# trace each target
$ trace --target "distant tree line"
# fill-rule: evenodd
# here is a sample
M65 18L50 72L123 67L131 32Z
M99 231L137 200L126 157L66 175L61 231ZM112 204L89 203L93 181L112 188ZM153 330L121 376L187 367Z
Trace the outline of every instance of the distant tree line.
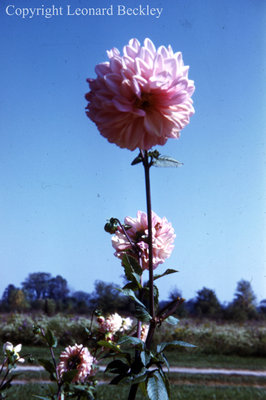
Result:
M9 284L4 291L0 304L0 312L43 312L48 315L52 315L58 312L64 313L87 314L92 312L96 309L101 309L103 313L109 313L116 312L130 314L133 309L134 305L127 297L121 295L115 283L107 283L99 280L95 281L95 287L93 292L89 293L82 291L77 291L71 292L68 286L66 279L59 275L53 277L50 273L40 272L29 274L20 287L16 287L12 284ZM258 306L256 302L256 297L249 282L245 280L240 280L237 284L235 295L233 300L229 303L225 304L221 304L218 299L214 290L204 287L198 291L196 297L187 301L181 301L176 311L177 317L189 317L239 321L259 319L266 319L266 299L262 300ZM160 303L159 307L164 307L167 302L182 298L182 293L177 287L169 293L169 299Z

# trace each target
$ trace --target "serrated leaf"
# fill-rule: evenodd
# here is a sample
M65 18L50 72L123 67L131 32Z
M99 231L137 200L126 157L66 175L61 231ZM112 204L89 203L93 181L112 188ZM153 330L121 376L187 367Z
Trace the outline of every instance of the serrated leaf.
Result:
M165 350L168 350L172 348L185 347L195 348L196 346L185 342L183 341L175 341L177 340L170 342L164 342L162 343L157 346L157 352L159 353Z
M147 309L140 306L136 306L136 310L135 315L138 320L142 322L149 322L152 318L150 314L148 313Z
M166 322L171 325L177 325L179 323L179 319L176 318L172 316L170 316L166 318L165 321Z
M154 280L158 279L164 276L178 272L177 270L173 269L168 269L162 274L156 275L154 276Z
M153 166L158 167L179 167L183 165L183 163L178 161L173 158L169 156L160 155L158 158L153 160L152 163Z
M147 390L148 396L150 400L169 400L168 393L166 386L159 372L155 371L153 375L148 378L147 385Z

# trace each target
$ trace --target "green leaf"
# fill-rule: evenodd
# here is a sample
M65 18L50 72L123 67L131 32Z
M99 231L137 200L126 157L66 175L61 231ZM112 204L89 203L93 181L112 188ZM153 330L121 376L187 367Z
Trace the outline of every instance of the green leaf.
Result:
M65 383L71 383L77 374L78 372L78 370L74 369L63 373L62 377L62 381Z
M45 335L45 338L50 348L51 347L55 347L53 348L57 347L57 340L53 333L50 329L48 329Z
M159 290L157 286L153 285L153 293L155 306L157 306L159 301ZM149 294L150 290L149 286L149 282L150 281L146 282L142 292L144 296L145 300L149 301Z
M179 167L183 165L184 164L180 162L171 157L167 156L160 155L158 158L152 161L152 165L156 167Z
M151 356L149 352L147 351L143 351L140 353L140 357L142 362L145 367L146 367L149 362L150 362L151 358Z
M164 276L178 272L177 270L173 269L168 269L162 274L156 275L154 276L154 280L158 279Z
M143 160L142 154L140 152L139 154L131 163L132 166L142 162Z
M156 307L158 306L159 302L159 290L157 286L153 285L153 289L154 303Z
M124 336L116 343L119 345L126 344L130 344L134 346L137 346L143 349L144 347L144 342L140 339L136 337L128 336Z
M146 368L142 368L140 372L138 374L134 374L133 377L132 382L135 383L140 383L145 381L146 379L146 378L148 371Z
M129 369L129 366L121 360L118 359L111 362L107 365L105 372L108 372L120 374L126 374Z
M130 289L134 291L138 290L139 288L140 290L140 285L136 283L132 282L130 282L126 284L122 289L122 290L126 289Z
M147 385L147 390L148 396L150 400L169 400L167 389L167 388L158 370L153 374L153 375L148 378Z
M43 400L51 400L51 398L49 397L36 395L32 395L33 397Z
M139 385L139 387L142 393L145 398L147 397L147 393L146 386L145 382L140 382Z
M170 366L167 359L163 353L159 353L159 360L160 362L165 364L168 370L169 373Z
M119 289L119 291L120 291L125 295L129 297L137 303L142 307L145 309L146 308L142 302L135 296L134 292L130 289Z
M141 276L143 272L143 271L137 260L133 257L128 254L124 254L122 261L123 265L126 264L132 268L135 273Z
M159 353L165 350L169 350L169 349L181 347L187 347L194 348L197 346L181 341L175 341L177 340L170 342L164 342L162 343L157 346L157 352Z
M116 376L111 380L112 381L108 384L112 385L116 385L120 383L124 378L127 378L127 375L121 374Z
M124 268L125 274L127 279L134 284L137 288L137 289L141 289L142 287L140 282L141 282L142 269L134 257L129 256L128 254L124 254L123 258L122 259L122 264Z
M108 349L114 350L116 352L121 353L121 352L120 348L116 345L108 341L107 341L102 340L97 342L98 345L104 347Z
M140 276L134 272L134 271L130 264L126 263L121 264L123 265L125 273L125 275L127 279L128 280L136 285L138 289L141 288L140 281Z
M179 323L179 319L176 318L172 316L170 316L165 319L165 320L168 324L173 325L177 325Z
M147 309L140 306L136 306L136 310L135 315L138 320L144 322L149 322L152 318L150 314L148 313Z

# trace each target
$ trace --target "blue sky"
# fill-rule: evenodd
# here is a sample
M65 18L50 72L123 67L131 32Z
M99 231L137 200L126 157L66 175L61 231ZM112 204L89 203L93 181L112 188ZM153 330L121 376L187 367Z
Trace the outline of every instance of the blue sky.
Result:
M30 19L6 14L7 1L2 1L0 7L0 54L1 58L0 93L0 275L0 293L10 283L19 286L29 273L39 271L60 274L67 279L72 289L91 292L97 279L122 284L120 263L114 256L109 235L104 232L103 227L107 219L113 216L122 219L127 215L134 216L138 210L145 210L144 178L141 165L130 167L131 161L137 154L108 143L84 113L86 102L83 95L89 90L85 78L95 77L94 65L106 60L106 50L116 46L120 51L132 36L142 41L149 36L156 46L171 44L175 51L182 51L185 64L190 65L190 78L195 81L196 91L193 97L196 112L178 140L169 140L165 146L157 148L162 154L171 155L185 164L179 169L151 169L152 203L155 212L171 221L176 231L175 249L170 259L157 271L175 267L180 272L174 276L162 278L159 284L162 298L167 298L169 291L178 286L186 299L192 298L204 286L215 290L220 301L230 301L240 278L250 281L259 301L266 296L265 237L265 113L263 109L265 86L265 2L253 0L213 0L141 1L69 0L71 8L108 7L123 4L129 7L147 6L163 8L160 18L149 16L66 16L66 2L56 0L45 2L45 6L63 7L64 15L47 18L36 16ZM36 0L16 0L14 9L29 7L42 7L43 2Z

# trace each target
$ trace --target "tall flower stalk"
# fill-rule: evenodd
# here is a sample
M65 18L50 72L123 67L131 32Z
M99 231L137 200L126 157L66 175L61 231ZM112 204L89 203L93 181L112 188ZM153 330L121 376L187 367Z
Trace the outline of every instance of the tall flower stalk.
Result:
M155 353L151 351L152 341L156 327L164 321L175 324L179 321L172 316L180 302L179 298L175 299L160 311L158 311L158 289L154 285L154 280L177 271L168 268L163 274L154 276L154 269L169 257L173 248L174 232L171 225L165 218L161 219L152 211L151 198L150 169L152 165L163 167L176 167L182 164L170 157L162 156L157 150L149 151L153 146L165 144L169 138L179 138L180 132L188 123L194 112L193 103L191 97L194 91L194 82L188 78L188 66L184 65L181 52L174 53L171 46L156 48L150 39L145 39L143 47L137 39L131 39L121 53L115 47L107 52L109 61L97 65L95 71L98 76L94 79L88 79L90 90L86 95L87 102L86 114L97 126L101 134L110 142L130 150L140 149L140 154L133 160L132 165L142 163L144 168L147 214L139 211L136 219L126 216L124 225L116 218L112 218L104 228L113 235L112 241L116 256L121 259L128 282L121 291L136 303L137 332L135 336L126 336L118 341L117 346L103 341L99 342L103 347L110 350L110 355L121 358L113 361L107 366L107 371L118 374L111 383L127 382L131 384L128 400L135 400L139 384L150 400L168 400L170 395L169 383L162 366L167 361L163 352L168 348L193 345L177 341L159 344ZM122 349L124 345L132 345L135 349L135 357L132 361L131 354ZM144 269L148 269L149 278L147 286L143 285L142 276ZM149 327L145 342L143 336L142 322ZM148 309L145 305L144 297L148 295Z
M39 363L49 372L51 380L56 383L46 399L61 400L65 398L94 400L96 395L96 372L98 363L103 359L111 358L111 362L106 366L106 371L115 375L110 384L128 383L130 387L128 400L135 400L139 386L148 400L170 400L170 385L163 367L169 365L164 352L169 349L194 346L183 341L162 342L153 350L152 342L156 327L165 322L176 325L179 321L172 315L183 299L177 298L158 311L159 291L154 281L164 276L178 272L173 269L168 269L162 273L154 275L154 269L164 262L172 253L175 234L172 225L165 217L161 218L152 210L151 199L150 168L154 165L160 167L176 167L182 164L168 156L161 156L157 150L149 150L156 145L164 145L169 138L179 138L181 130L187 125L194 110L191 97L194 91L194 82L188 79L188 67L184 65L181 52L174 53L171 46L156 48L150 39L145 39L142 47L137 39L131 39L124 48L122 54L115 48L107 52L110 61L96 65L96 79L88 79L90 90L86 95L87 102L86 114L97 126L100 132L110 142L130 150L140 149L139 155L133 160L132 165L142 163L144 170L147 213L138 210L136 218L126 217L123 224L116 218L112 218L105 224L105 230L112 234L112 244L115 249L115 256L121 260L127 282L120 291L135 303L135 325L130 317L124 318L116 313L108 316L102 315L101 310L94 310L98 327L93 326L92 319L90 327L85 328L88 346L83 344L68 346L61 354L57 364L53 350L57 345L57 340L50 329L45 330L40 326L35 327L34 332L42 337L50 349L51 360L39 359ZM9 342L7 355L14 364L18 359L17 350ZM148 270L149 281L143 284L143 273ZM0 386L9 385L10 381L5 382L7 375L4 375Z
M143 158L143 163L145 175L146 202L147 211L148 227L148 235L149 257L149 311L152 318L148 335L146 342L148 348L150 348L151 341L154 333L155 323L154 295L153 290L153 254L152 231L152 215L151 196L150 173L150 168L152 164L149 160L148 153L145 149L144 154L141 151Z

